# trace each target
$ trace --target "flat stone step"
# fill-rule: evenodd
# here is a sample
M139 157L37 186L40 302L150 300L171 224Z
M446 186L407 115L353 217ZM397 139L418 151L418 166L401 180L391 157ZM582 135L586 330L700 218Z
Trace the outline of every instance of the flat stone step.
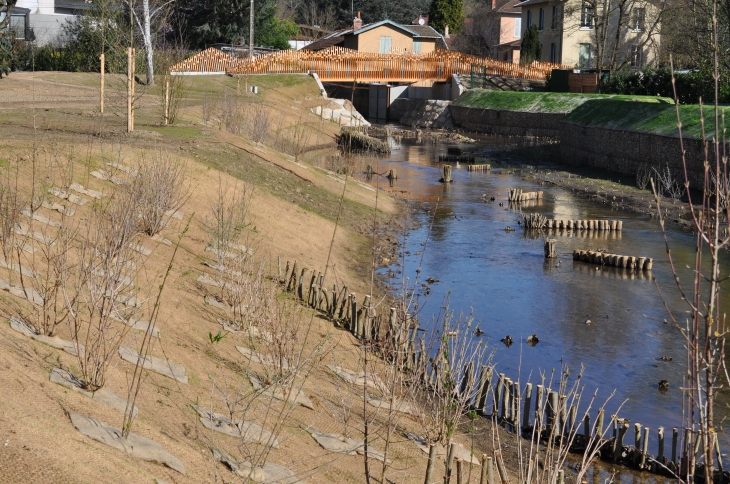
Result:
M95 392L92 392L84 389L84 382L69 372L60 368L53 368L50 374L50 381L58 384L79 393L122 413L126 412L127 400L118 396L108 389L103 387ZM133 409L133 416L137 417L138 413L138 409L135 405Z

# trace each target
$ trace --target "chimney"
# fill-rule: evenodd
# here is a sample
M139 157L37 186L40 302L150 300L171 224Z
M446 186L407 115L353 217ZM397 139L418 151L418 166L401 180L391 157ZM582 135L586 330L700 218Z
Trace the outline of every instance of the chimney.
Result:
M357 18L354 19L353 24L353 30L359 30L362 26L362 21L360 16L360 12L358 12L358 14Z
M445 26L444 37L446 38L450 38L449 33L449 29L448 25Z
M494 9L496 9L496 0L492 0L491 4L491 8Z

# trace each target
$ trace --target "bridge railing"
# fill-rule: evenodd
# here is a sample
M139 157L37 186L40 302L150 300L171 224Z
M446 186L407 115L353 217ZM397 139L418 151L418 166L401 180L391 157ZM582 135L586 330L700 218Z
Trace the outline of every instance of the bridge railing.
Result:
M444 81L450 79L453 74L469 74L475 72L481 75L511 77L529 79L543 79L555 67L569 67L548 63L534 63L527 65L522 65L450 51L438 50L425 54L417 54L410 52L393 52L385 54L358 52L340 47L332 47L321 51L282 51L256 57L252 59L236 59L226 55L222 56L209 50L200 53L174 67L179 71L202 69L211 69L214 65L224 67L228 74L306 73L312 71L317 73L322 80L329 81L411 82L421 80L431 80Z

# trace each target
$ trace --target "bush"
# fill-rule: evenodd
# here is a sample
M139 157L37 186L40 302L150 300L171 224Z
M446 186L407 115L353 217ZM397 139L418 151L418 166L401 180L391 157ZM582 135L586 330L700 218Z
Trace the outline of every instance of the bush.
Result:
M667 68L656 69L648 68L640 72L622 72L612 73L608 80L601 85L601 92L608 94L643 95L669 97L674 98L671 79L671 70ZM680 104L696 104L701 97L704 102L711 102L714 98L714 83L711 69L705 66L698 69L683 73L675 73L677 93ZM727 73L721 73L720 82L720 103L730 102L730 79Z

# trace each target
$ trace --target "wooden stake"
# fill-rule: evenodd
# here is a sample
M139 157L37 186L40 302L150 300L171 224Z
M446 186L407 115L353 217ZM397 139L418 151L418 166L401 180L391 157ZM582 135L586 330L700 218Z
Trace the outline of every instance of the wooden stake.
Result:
M128 65L127 94L127 132L133 132L132 109L132 85L133 81L132 66L132 49L130 46L127 53L128 55Z
M100 56L100 113L104 113L104 102L105 68L105 55L102 53Z
M166 76L165 86L164 111L164 122L166 126L169 124L169 76Z
M436 453L437 449L435 444L430 444L429 454L428 461L424 483L425 484L431 484L434 466L437 459Z
M457 444L452 442L450 446L446 463L446 474L445 472L444 482L447 484L450 482L453 465L456 449Z
M456 468L457 484L463 484L463 475L462 460L458 458L456 458Z

